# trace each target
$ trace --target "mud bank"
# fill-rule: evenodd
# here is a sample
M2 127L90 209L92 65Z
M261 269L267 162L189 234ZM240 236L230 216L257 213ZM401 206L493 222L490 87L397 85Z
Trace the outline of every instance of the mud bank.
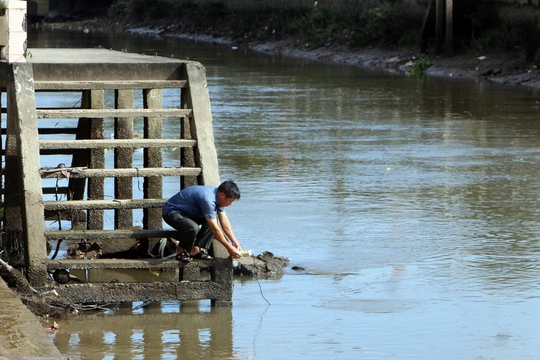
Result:
M351 49L345 46L328 46L313 48L311 44L303 42L297 38L290 38L277 41L264 41L247 43L239 39L230 38L218 35L182 32L179 26L164 23L147 25L137 25L119 22L110 18L104 17L78 21L44 24L45 27L87 32L94 31L106 32L111 31L144 34L150 36L177 37L196 41L216 43L239 47L245 47L256 51L273 55L291 57L339 65L407 72L412 64L420 59L433 63L423 73L428 76L485 81L515 86L524 86L535 89L540 89L540 72L536 67L533 60L527 58L524 52L517 50L510 52L486 54L481 54L470 51L462 52L450 57L444 55L424 54L419 54L419 48L379 49ZM215 30L215 34L223 33Z
M32 360L42 359L43 360L54 360L65 359L65 357L57 350L35 315L31 313L7 286L4 281L0 278L0 317L2 320L2 327L0 331L0 360L11 360L15 359Z

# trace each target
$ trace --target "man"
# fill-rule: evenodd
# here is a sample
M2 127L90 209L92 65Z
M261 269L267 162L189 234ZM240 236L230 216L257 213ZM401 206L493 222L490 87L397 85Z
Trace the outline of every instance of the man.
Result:
M192 186L182 190L168 200L163 207L162 212L164 221L180 233L176 258L181 261L188 262L194 258L209 260L213 258L207 253L214 237L226 248L232 258L240 258L242 247L233 232L231 224L223 208L231 205L234 201L240 199L240 191L234 182L229 180L222 183L219 187L209 186Z

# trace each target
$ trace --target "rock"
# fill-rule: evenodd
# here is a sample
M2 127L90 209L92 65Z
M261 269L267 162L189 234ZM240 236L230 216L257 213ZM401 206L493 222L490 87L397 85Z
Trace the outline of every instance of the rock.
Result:
M233 262L234 269L234 273L238 275L255 276L261 276L261 275L273 277L284 275L284 268L288 266L291 260L283 257L275 257L270 251L265 251L256 257L252 256L243 257Z
M53 274L53 278L57 283L62 284L66 284L70 282L70 272L64 269L57 269Z
M480 72L480 76L488 76L493 74L493 69L491 68L487 70L481 73Z
M396 57L392 57L385 60L384 63L388 64L393 63L397 63L401 61L401 58L398 56L394 56Z

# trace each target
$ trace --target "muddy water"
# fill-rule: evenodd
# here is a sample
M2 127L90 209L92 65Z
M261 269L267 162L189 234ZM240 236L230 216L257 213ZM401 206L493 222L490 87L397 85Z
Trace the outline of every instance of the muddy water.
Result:
M291 258L291 263L305 268L304 272L290 270L280 279L236 280L232 309L212 309L208 302L156 303L145 309L127 308L60 321L60 328L52 337L59 349L71 359L242 359L537 359L540 348L537 310L540 306L540 224L540 138L539 95L529 90L456 80L429 79L265 56L226 47L169 39L133 36L78 34L57 31L32 34L34 47L102 47L199 60L207 67L221 177L235 179L242 189L242 199L227 210L241 242L256 253L265 250ZM168 184L166 192L173 193L176 185Z

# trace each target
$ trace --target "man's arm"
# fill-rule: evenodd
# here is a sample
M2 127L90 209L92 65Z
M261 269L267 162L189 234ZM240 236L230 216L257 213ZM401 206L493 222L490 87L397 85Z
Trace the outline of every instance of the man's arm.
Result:
M210 229L217 241L219 241L228 251L232 258L239 258L242 256L236 246L231 245L225 236L217 220L206 217L206 220L209 225ZM222 217L221 213L219 211L218 216L221 222ZM239 244L233 234L234 239L236 240L236 244L240 245ZM229 230L230 228L230 221L229 223ZM225 232L225 227L224 230Z
M232 243L232 245L239 251L243 250L242 249L242 248L234 233L233 232L231 223L227 216L225 212L218 212L218 216L219 222L223 231L227 237Z

